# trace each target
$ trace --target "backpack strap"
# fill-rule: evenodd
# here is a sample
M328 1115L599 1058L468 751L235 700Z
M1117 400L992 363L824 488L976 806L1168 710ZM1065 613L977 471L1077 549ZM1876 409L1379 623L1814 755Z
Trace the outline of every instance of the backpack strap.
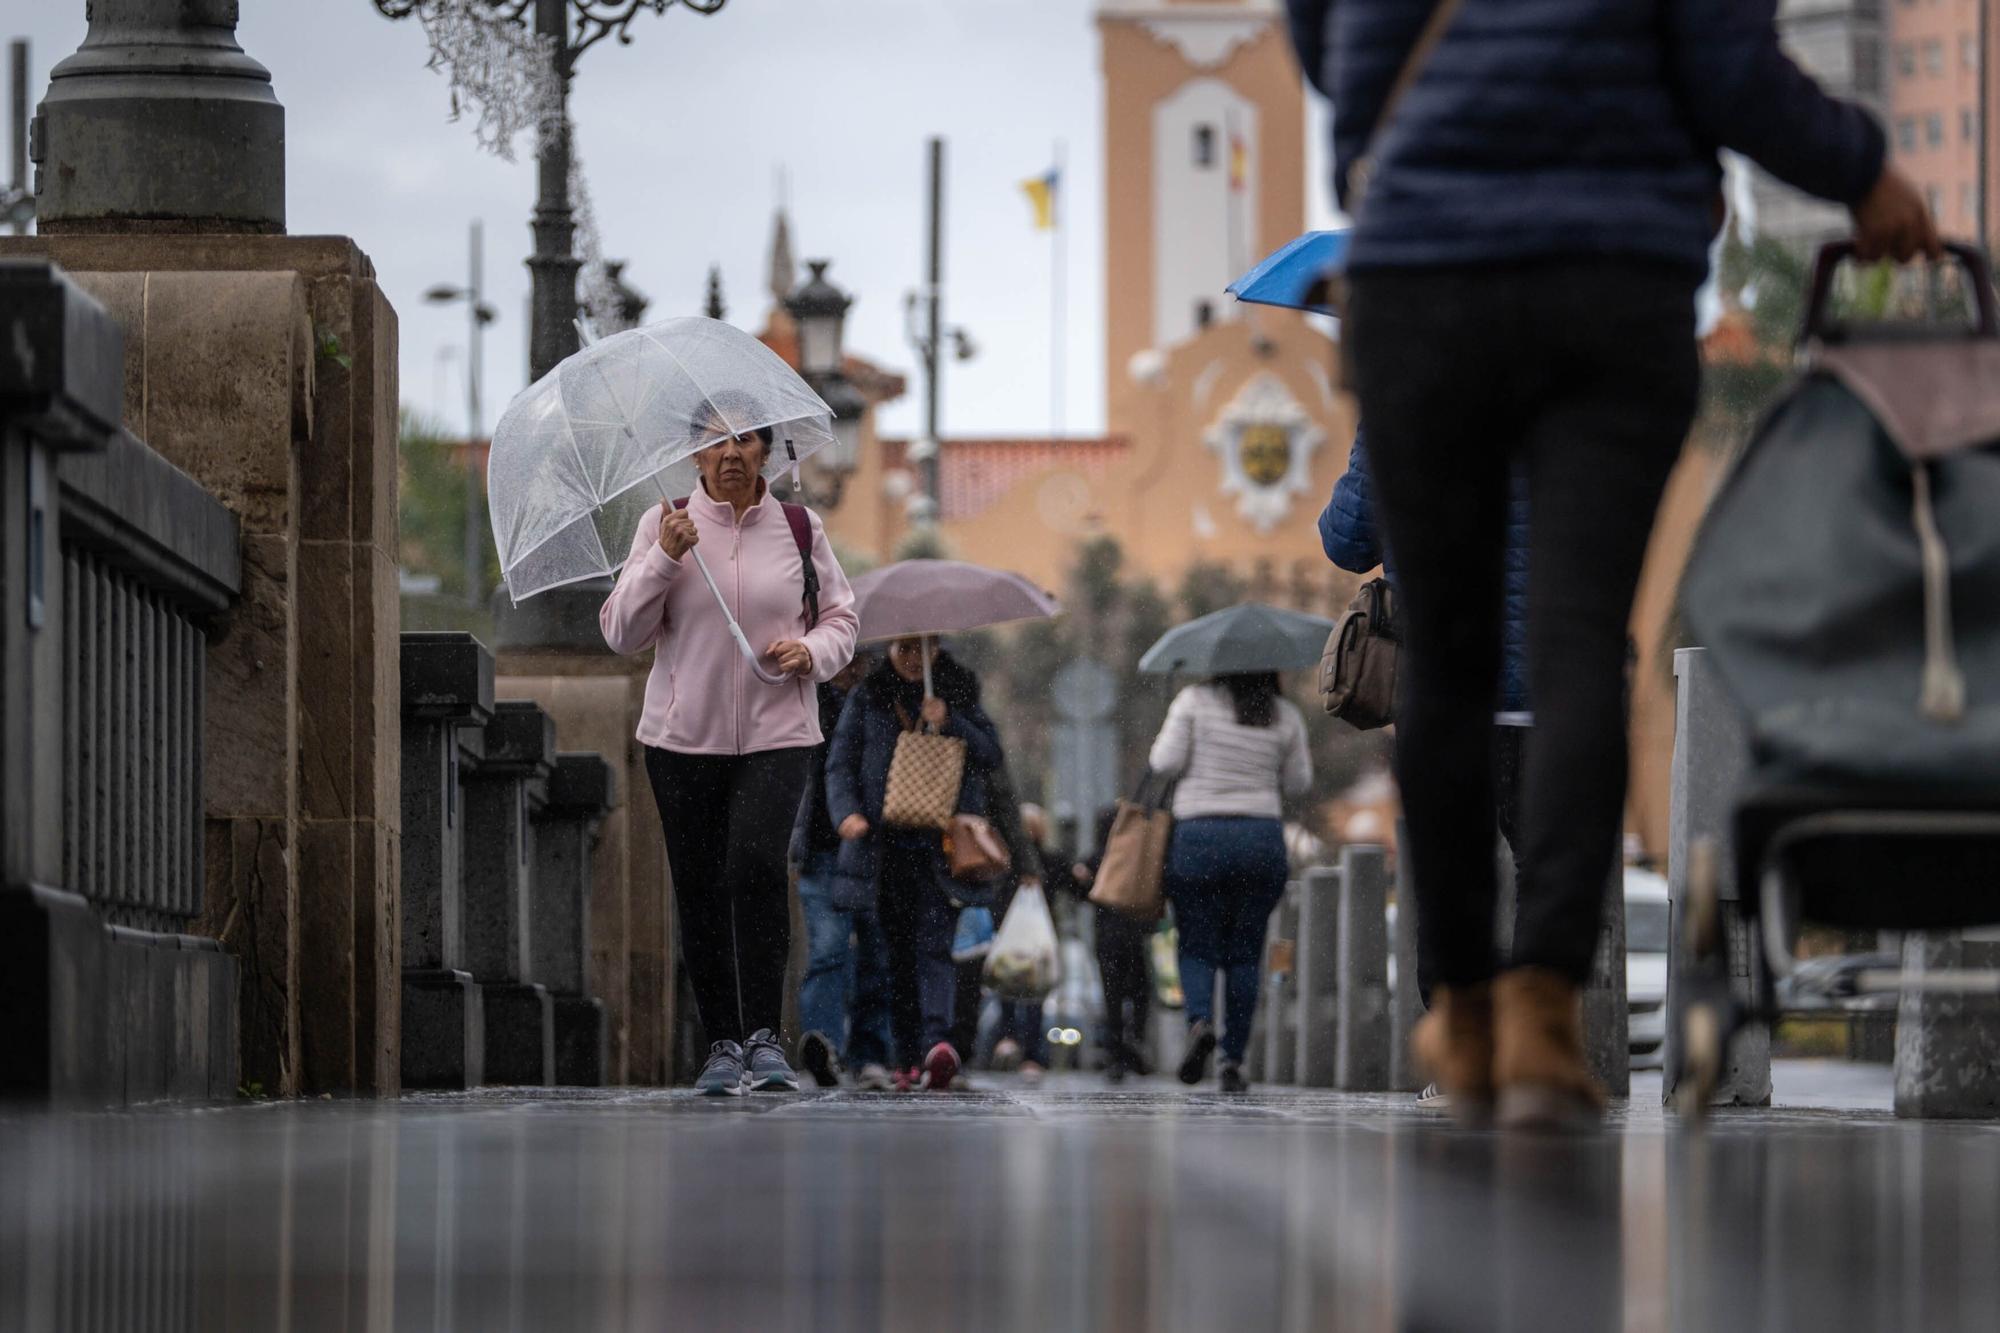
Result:
M809 512L804 506L782 501L780 505L801 558L803 591L802 600L807 631L817 627L820 612L819 601L820 583L813 555L813 537ZM673 507L678 510L686 509L689 502L688 496L673 501Z
M781 507L801 557L803 577L803 602L807 630L815 628L819 618L819 601L820 583L813 555L813 537L809 512L804 506L788 502L781 502Z

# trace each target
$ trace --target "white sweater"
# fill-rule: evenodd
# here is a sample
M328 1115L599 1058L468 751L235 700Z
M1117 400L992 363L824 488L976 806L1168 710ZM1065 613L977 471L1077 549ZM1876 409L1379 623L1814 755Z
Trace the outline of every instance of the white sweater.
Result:
M1312 769L1303 717L1290 700L1278 699L1273 724L1265 728L1238 724L1232 699L1225 686L1209 684L1186 687L1173 700L1162 728L1151 749L1149 761L1153 771L1179 779L1171 811L1176 819L1227 816L1281 818L1280 797L1297 798L1310 789Z

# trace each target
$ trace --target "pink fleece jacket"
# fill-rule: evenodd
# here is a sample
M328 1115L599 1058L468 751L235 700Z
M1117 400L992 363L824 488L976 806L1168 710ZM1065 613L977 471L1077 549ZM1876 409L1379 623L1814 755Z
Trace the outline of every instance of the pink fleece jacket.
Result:
M812 552L820 583L818 624L805 629L801 555L779 504L765 492L738 522L732 506L712 500L699 485L687 504L700 536L698 548L756 652L778 640L799 639L812 653L811 678L797 677L772 687L753 674L729 633L725 619L691 555L674 560L657 543L662 514L656 505L639 524L630 554L600 614L601 631L612 650L625 655L656 647L636 738L646 745L688 754L735 755L818 744L822 740L814 681L827 681L851 660L859 631L852 589L832 552L817 514L811 516Z

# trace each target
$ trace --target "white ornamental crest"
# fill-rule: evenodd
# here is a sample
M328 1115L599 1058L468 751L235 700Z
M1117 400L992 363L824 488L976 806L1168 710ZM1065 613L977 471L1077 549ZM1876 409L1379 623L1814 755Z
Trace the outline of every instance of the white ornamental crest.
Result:
M1238 497L1238 514L1266 534L1289 514L1293 496L1309 489L1312 453L1324 440L1323 432L1277 377L1266 372L1247 383L1207 432L1206 443L1219 454L1223 467L1222 491Z

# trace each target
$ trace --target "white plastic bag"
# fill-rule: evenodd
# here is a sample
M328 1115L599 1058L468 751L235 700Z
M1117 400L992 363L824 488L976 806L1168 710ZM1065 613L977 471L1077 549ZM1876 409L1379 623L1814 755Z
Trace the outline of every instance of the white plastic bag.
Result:
M984 980L1003 999L1038 1000L1047 996L1060 981L1059 947L1054 922L1041 886L1031 881L1021 884L992 942L983 969Z

